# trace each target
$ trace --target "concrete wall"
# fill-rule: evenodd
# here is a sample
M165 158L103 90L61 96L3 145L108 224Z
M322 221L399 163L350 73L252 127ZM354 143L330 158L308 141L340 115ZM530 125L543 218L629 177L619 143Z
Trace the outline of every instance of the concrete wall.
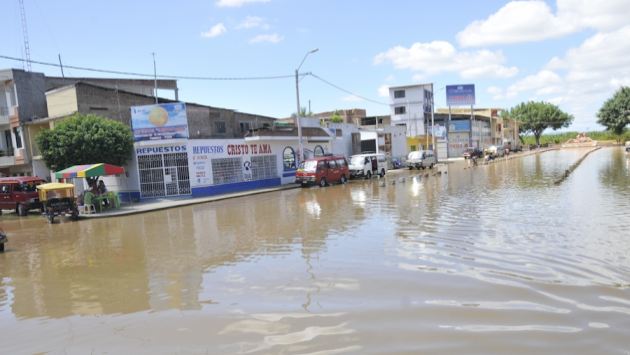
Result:
M18 113L21 122L25 122L35 118L44 118L48 116L46 102L45 91L46 93L45 77L43 73L26 72L22 70L13 69L13 79L15 83L18 104L19 108Z
M354 124L340 123L328 123L328 129L335 129L336 135L332 142L332 146L331 153L337 155L341 155L346 157L350 157L353 153L352 137L352 133L358 133L359 131L358 127ZM341 131L340 136L338 131Z
M51 91L46 93L47 106L49 117L59 117L71 114L78 111L77 92L75 87L70 86Z
M425 134L424 119L425 121L425 112L429 111L428 104L430 107L430 103L425 96L425 91L431 91L431 85L426 84L422 85L418 85L399 87L389 87L391 111L391 125L405 124L407 128L407 136L411 137ZM395 98L395 91L404 90L406 96L402 98ZM396 107L405 107L406 112L403 114L396 114Z

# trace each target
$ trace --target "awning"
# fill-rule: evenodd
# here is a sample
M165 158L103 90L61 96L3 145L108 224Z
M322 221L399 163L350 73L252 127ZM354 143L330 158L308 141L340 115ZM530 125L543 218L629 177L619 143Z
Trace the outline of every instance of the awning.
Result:
M99 164L77 165L73 166L57 172L55 174L56 178L59 179L94 177L110 175L115 175L124 174L125 172L123 167L113 165L104 163L97 163Z

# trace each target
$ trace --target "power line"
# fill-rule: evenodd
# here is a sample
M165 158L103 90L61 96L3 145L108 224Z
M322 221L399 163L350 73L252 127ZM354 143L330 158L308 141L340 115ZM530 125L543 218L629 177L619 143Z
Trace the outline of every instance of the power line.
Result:
M366 101L382 105L389 106L389 105L390 104L379 101L367 98L361 95L359 95L341 87L315 74L309 72L307 75L310 75L328 85L348 94L355 96Z
M158 75L158 78L164 79L187 80L197 80L220 81L240 81L263 80L269 80L293 78L296 77L292 74L287 75L265 76L237 77L225 77L187 76L165 75ZM87 67L83 67L64 64L63 67L71 69L85 71L119 75L132 76L154 78L153 74L138 73L95 68ZM44 62L42 61L30 60L30 63L46 66L55 67L60 67L60 65L56 63ZM25 62L26 60L22 58L13 57L0 54L0 58L15 61ZM302 77L308 74L300 74Z

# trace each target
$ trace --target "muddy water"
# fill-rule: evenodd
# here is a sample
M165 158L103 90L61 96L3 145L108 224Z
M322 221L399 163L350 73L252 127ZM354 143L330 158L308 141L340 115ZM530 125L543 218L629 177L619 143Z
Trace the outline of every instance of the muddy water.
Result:
M11 237L5 254L0 254L0 354L38 353L180 353L307 353L328 354L351 353L629 353L630 345L630 160L621 149L608 148L592 153L564 183L555 187L552 182L584 152L579 150L554 151L467 170L463 164L451 164L448 174L418 178L419 171L390 173L384 183L360 181L326 188L298 189L114 219L48 225L43 218L1 216L1 224Z

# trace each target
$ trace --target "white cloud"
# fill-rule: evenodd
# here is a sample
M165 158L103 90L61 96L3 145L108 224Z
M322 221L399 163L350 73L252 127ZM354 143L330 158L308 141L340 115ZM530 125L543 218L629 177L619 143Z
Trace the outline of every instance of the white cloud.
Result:
M284 37L277 34L278 33L275 33L271 34L264 34L258 35L250 39L249 43L255 44L253 43L262 43L264 42L271 43L275 44L281 42L284 38Z
M556 93L562 91L563 79L556 73L550 70L544 69L533 75L530 75L516 82L509 87L506 95L511 97L515 96L521 92L525 92L534 91L536 95L546 95Z
M378 93L380 97L389 97L389 86L387 85L381 85L378 89Z
M376 55L373 63L378 64L389 61L398 69L408 69L416 72L416 76L421 79L423 75L433 75L448 72L457 72L461 77L466 79L482 77L508 78L518 74L518 68L504 66L505 58L501 51L480 50L476 51L458 51L451 43L444 41L434 41L426 43L416 42L410 47L397 46Z
M630 25L613 31L597 33L588 38L577 47L569 49L563 56L554 57L538 72L520 79L505 89L494 87L488 88L488 92L494 100L499 100L518 97L518 101L537 99L543 100L557 104L565 111L576 116L572 127L579 130L591 128L595 128L596 114L605 100L612 96L621 85L630 85L630 40Z
M271 1L269 0L218 0L215 4L219 7L240 7L246 4L255 3L266 3Z
M630 1L624 0L609 0L605 1L587 0L557 0L557 13L553 13L549 5L543 1L534 0L532 1L513 1L508 3L486 19L472 22L462 31L457 34L458 43L464 47L475 47L491 45L537 41L559 37L588 28L599 30L612 30L628 24L627 15L630 11Z
M345 102L359 102L364 101L363 99L357 96L353 95L347 95L349 96L342 97L342 99L341 100Z
M214 38L222 35L227 32L227 28L225 27L223 23L219 23L213 26L212 26L210 30L206 32L201 33L201 36L207 38Z
M265 19L260 17L254 16L248 16L235 28L240 29L250 29L254 28L269 29L270 27L268 23L266 23Z

